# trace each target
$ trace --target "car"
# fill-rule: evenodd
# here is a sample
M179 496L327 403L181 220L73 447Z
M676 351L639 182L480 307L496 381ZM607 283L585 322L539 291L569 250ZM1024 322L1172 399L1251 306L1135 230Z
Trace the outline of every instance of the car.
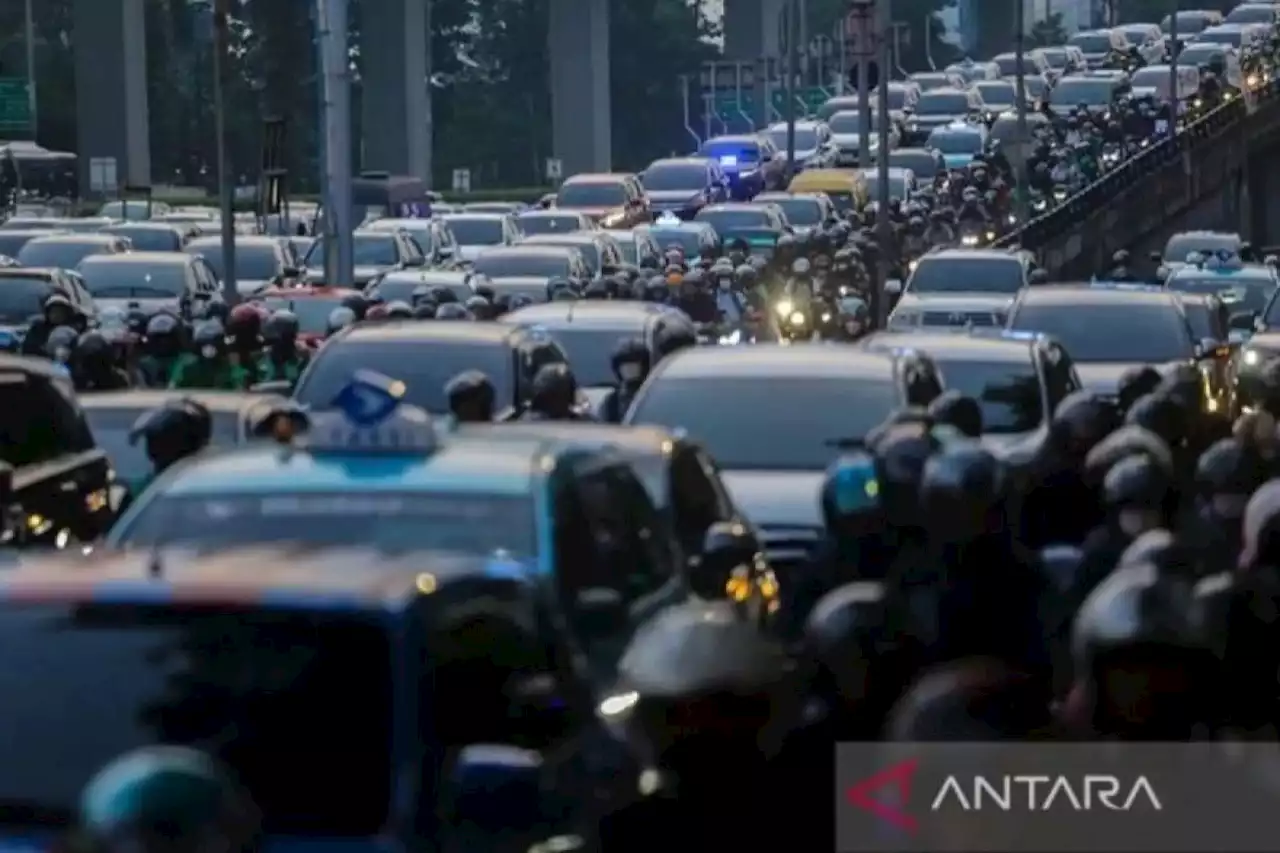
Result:
M387 232L358 230L353 234L352 243L354 284L364 286L372 279L390 270L414 266L424 266L425 260L420 250L407 234L399 231ZM325 266L326 238L320 236L312 244L303 260L306 283L324 284Z
M647 302L579 300L571 302L553 302L525 307L502 316L500 322L536 329L549 334L565 353L581 388L585 389L594 411L598 413L605 396L617 383L611 364L612 352L623 339L638 338L649 348L651 364L660 360L655 341L676 326L684 327L690 335L696 333L688 317L681 312Z
M75 270L82 260L89 256L120 254L131 251L127 240L118 236L99 234L67 234L41 237L28 241L19 252L15 259L24 267L51 267Z
M1063 75L1084 71L1087 64L1082 51L1074 45L1065 45L1040 48L1050 69L1051 76L1054 80Z
M104 450L114 472L112 507L118 509L126 493L139 491L151 477L152 468L143 443L134 441L132 431L140 417L169 403L184 399L193 399L208 409L212 417L211 448L225 449L237 446L249 440L250 416L259 410L259 405L280 399L272 395L243 392L221 391L128 389L119 391L103 391L80 395L77 399L97 446Z
M730 199L730 182L717 160L705 157L681 157L655 160L641 173L640 178L650 203L650 210L655 215L670 213L687 220L706 205L724 202Z
M827 223L838 218L838 213L831 199L823 193L781 192L760 194L754 201L761 203L775 205L782 210L789 225L798 233L806 233L822 227Z
M318 410L328 408L357 370L366 369L392 375L405 385L404 401L437 415L449 414L445 384L464 370L478 370L486 374L495 387L498 418L507 420L524 407L531 380L529 350L536 346L544 349L552 361L567 362L567 357L549 336L536 330L494 322L430 323L397 320L373 325L359 325L341 330L316 352L297 384L295 399Z
M446 222L439 218L386 218L372 221L362 226L361 230L379 232L399 231L406 233L422 253L426 266L437 267L447 266L455 262L458 256L458 246L452 230Z
M491 249L477 258L475 272L483 276L498 295L522 295L539 302L549 299L548 285L552 279L561 278L572 285L583 287L596 276L581 246L560 244L554 245L531 245L526 242L516 246Z
M834 167L858 166L860 162L861 134L862 130L861 114L855 111L843 111L835 114L828 120L832 135L832 144L835 149ZM879 122L878 113L871 113L869 148L870 154L874 157L879 149ZM896 148L900 141L900 132L896 123L891 120L889 130L889 150Z
M1010 294L961 294L955 295L940 293L923 296L905 292L898 301L888 318L888 329L898 331L940 329L963 330L975 328L1003 328L1014 297Z
M673 247L678 249L688 258L696 257L706 250L718 251L722 242L715 228L709 223L704 221L684 222L660 220L651 227L641 226L634 230L640 233L649 235L663 252Z
M275 237L238 234L235 238L235 275L237 290L241 296L250 296L268 287L293 285L301 276L303 270L291 265L279 240ZM201 257L207 262L220 282L224 279L224 272L222 248L224 243L220 237L200 237L189 242L184 249L188 254Z
M45 268L0 267L0 335L3 339L5 348L11 348L18 338L24 334L32 318L42 314L44 301L56 294L64 296L89 316L96 314L96 306L92 297L84 289L82 282L70 272L59 268Z
M1201 44L1208 43L1227 46L1240 50L1248 51L1265 42L1271 31L1271 24L1233 24L1225 23L1204 30L1193 37L1193 41Z
M1024 77L1031 75L1045 75L1051 72L1052 68L1047 56L1045 48L1033 48L1024 52L1022 69ZM994 56L992 61L997 67L1001 78L1010 79L1016 77L1019 70L1017 52L1005 52Z
M1058 284L1026 288L1020 292L1009 314L1008 329L1049 335L1062 344L1087 389L1114 400L1120 377L1130 367L1148 365L1167 369L1180 364L1200 365L1217 357L1218 341L1210 347L1196 341L1179 297L1159 286L1100 284L1090 285ZM1224 398L1227 389L1206 387L1203 403L1208 411L1208 400Z
M288 541L305 565L305 553L338 548L331 570L394 566L427 597L436 593L446 572L432 554L479 562L489 576L518 581L547 601L567 605L558 615L579 631L588 627L587 612L613 602L608 630L598 625L592 664L616 661L632 629L660 609L689 599L686 565L677 542L626 458L605 447L597 450L531 433L527 439L472 439L463 431L449 431L392 400L390 410L381 402L395 384L389 379L369 398L346 399L350 405L325 413L308 443L285 455L270 443L254 443L233 451L201 454L157 479L128 509L106 538L105 549L259 549ZM250 566L267 578L274 573L307 575L289 560ZM458 621L474 625L474 592L453 603L468 610ZM583 601L579 595L613 589L608 602ZM379 418L355 408L376 398ZM439 690L446 673L437 671L433 687Z
M266 287L249 297L249 301L260 306L269 312L284 310L292 313L298 318L299 340L308 345L317 346L324 341L329 333L329 318L333 311L342 306L344 300L361 294L360 290L353 288L332 287L320 285L303 285L282 287Z
M24 231L70 231L66 226L66 220L60 217L42 216L13 216L0 223L0 230L7 231L19 230Z
M996 249L948 248L933 250L917 259L904 286L904 293L924 300L938 296L985 296L1008 301L1027 285L1033 261L1027 253Z
M768 126L764 131L770 138L782 157L786 157L791 133L790 127L794 127L794 161L788 162L792 174L806 168L828 168L836 165L836 148L832 141L831 129L824 121L800 120L790 125L786 122L776 122Z
M494 247L516 245L523 236L514 215L509 213L488 213L466 212L445 215L442 219L450 228L457 242L459 260L472 262L483 252Z
M628 230L606 230L605 233L613 237L620 247L625 262L646 269L656 269L661 266L662 250L649 231L643 228Z
M902 168L909 169L919 181L930 184L939 173L945 173L948 168L943 154L934 149L919 147L899 148L889 152L888 160L891 168Z
M625 263L621 248L613 238L602 231L596 230L564 234L551 234L537 235L525 238L521 243L521 247L556 247L577 249L585 261L592 277L599 277ZM486 273L492 278L492 274Z
M735 202L705 207L695 217L695 222L705 222L711 225L722 240L727 242L730 238L730 232L755 231L764 231L779 234L790 232L790 227L785 214L779 206L770 203L742 202Z
M928 359L913 353L872 353L847 344L763 344L747 347L698 347L681 350L655 366L624 421L629 425L657 425L680 430L705 447L720 469L735 503L760 530L766 553L775 569L795 571L810 560L824 529L818 496L826 467L843 452L861 446L868 433L904 404L926 406L942 392L941 382Z
M1226 16L1223 23L1227 24L1252 25L1260 24L1270 26L1280 25L1280 11L1274 3L1252 2L1244 2L1232 9Z
M999 78L1002 72L998 64L993 61L985 62L976 62L969 57L962 61L948 66L943 70L956 74L969 86L985 80L994 80Z
M1166 53L1164 37L1158 24L1150 23L1134 23L1116 26L1126 37L1130 45L1137 47L1140 55L1146 63L1151 64L1160 63L1164 61Z
M75 233L89 233L98 232L103 228L116 223L113 219L101 217L70 217L60 220L60 225L55 230L63 230Z
M1122 98L1130 91L1130 85L1127 78L1095 75L1084 73L1063 76L1049 92L1049 105L1057 110L1070 110L1083 105L1090 113L1105 115L1110 115L1117 107Z
M740 201L748 201L760 192L784 189L789 179L790 166L778 154L777 148L768 136L759 134L715 136L704 141L698 149L698 155L716 160L720 165L728 180L731 198Z
M593 173L572 176L562 183L556 194L553 208L583 212L603 228L627 228L650 221L652 217L650 202L638 177L630 173Z
M997 328L977 330L962 334L941 333L928 330L907 333L889 332L874 333L860 343L865 349L882 352L905 347L927 354L939 373L944 389L959 392L975 400L983 411L983 438L999 446L1007 446L1042 434L1052 413L1066 396L1082 387L1060 345L1048 337L1004 331Z
M924 143L925 148L935 150L940 152L947 167L951 169L961 169L967 167L975 158L988 152L989 132L985 126L961 121L957 121L933 129L928 135Z
M597 228L596 223L584 213L572 211L534 209L525 211L517 215L517 222L522 234L528 236L543 234L564 234L582 231L591 231Z
M460 303L475 295L474 281L478 276L469 270L414 269L394 271L372 281L366 289L367 295L376 297L387 303L396 302L414 303L414 292L422 288L446 287Z
M986 107L985 120L990 123L1003 112L1017 109L1018 100L1016 82L1007 79L987 80L977 82L973 86L980 94ZM1031 93L1027 92L1028 99Z
M8 230L0 227L0 256L16 258L26 244L34 239L47 237L56 234L68 234L68 231L48 229L34 229Z
M1261 316L1274 295L1280 282L1276 269L1266 264L1247 264L1234 257L1224 263L1211 255L1207 263L1196 265L1183 265L1169 273L1164 282L1166 289L1183 294L1211 294L1217 296L1232 315L1247 315L1235 322L1238 327L1251 328L1253 320Z
M925 92L921 97L913 114L907 122L907 145L916 145L926 140L935 129L946 126L952 126L985 117L988 109L979 92L974 89L950 88L941 88Z
M1223 14L1217 10L1202 10L1184 10L1176 12L1176 31L1179 38L1184 39L1199 33L1208 28L1223 23ZM1162 32L1169 34L1175 32L1169 15L1165 15L1160 24Z
M137 307L152 314L166 309L187 318L194 316L196 302L206 302L220 296L220 283L209 262L202 257L190 255L184 252L153 252L90 256L84 260L79 268L85 287L99 308L119 308L125 310Z
M106 202L100 206L96 213L96 217L128 222L144 222L156 216L161 216L171 211L170 206L164 202L135 199L126 200L121 199Z
M1206 400L1206 407L1213 412L1222 412L1231 418L1238 416L1242 398L1240 394L1244 336L1237 339L1230 333L1231 313L1221 298L1212 292L1198 293L1180 292L1179 296L1194 338L1202 342L1219 341L1215 358L1204 360L1201 365L1202 372L1208 374L1211 387L1220 391L1222 396Z
M916 72L908 75L907 79L916 85L922 95L934 90L946 88L957 88L962 89L967 85L967 81L960 75L953 71L942 71Z
M912 199L917 193L920 187L913 172L906 168L890 166L888 172L889 197L904 202ZM859 170L868 186L875 186L879 181L880 175L878 166Z
M128 240L133 251L145 252L154 251L173 252L183 250L188 240L198 235L174 225L165 223L142 221L132 221L111 225L101 229L101 233L120 237Z
M1131 43L1123 28L1104 28L1077 32L1068 39L1068 45L1076 47L1082 51L1088 68L1099 68L1103 66L1112 53L1126 53Z
M1135 97L1148 97L1160 101L1167 101L1170 87L1170 66L1166 64L1155 64L1139 69L1130 76L1131 91ZM1183 104L1196 98L1200 90L1201 75L1198 67L1190 67L1179 65L1177 69L1177 100Z
M1163 251L1152 252L1151 260L1162 267L1164 277L1187 265L1189 256L1197 254L1207 257L1213 255L1225 255L1229 257L1239 257L1244 241L1240 234L1232 232L1223 232L1196 230L1176 233L1167 240Z

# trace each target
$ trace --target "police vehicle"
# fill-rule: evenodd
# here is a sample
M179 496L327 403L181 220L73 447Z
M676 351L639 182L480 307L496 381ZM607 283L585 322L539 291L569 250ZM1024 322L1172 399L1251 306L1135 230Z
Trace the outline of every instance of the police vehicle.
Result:
M299 548L367 548L392 555L429 550L494 561L548 588L571 617L612 626L599 632L592 654L606 661L619 651L631 628L656 610L687 596L676 547L625 457L568 446L533 434L525 441L494 442L445 432L421 408L406 404L407 386L380 374L359 370L324 412L313 415L305 439L292 449L264 443L228 452L205 453L157 478L124 514L106 537L107 548L157 549L182 546L205 551L283 542Z
M710 138L701 144L697 155L717 161L728 182L731 198L743 201L749 200L760 192L783 189L788 179L789 167L769 137L763 134L748 134L744 135L729 135Z
M325 843L364 853L433 847L447 827L439 807L455 757L463 769L476 758L464 748L480 743L552 746L593 711L582 675L567 670L574 634L550 631L549 610L526 581L501 562L421 550L394 555L357 548L304 550L289 545L231 549L200 556L180 549L33 560L0 576L0 635L9 663L0 674L0 687L7 695L0 717L13 740L0 774L8 809L4 843L32 850L56 846L55 829L72 821L83 785L102 767L123 753L151 744L192 745L226 763L261 812L266 848ZM523 697L553 695L559 710ZM539 693L516 686L528 680Z

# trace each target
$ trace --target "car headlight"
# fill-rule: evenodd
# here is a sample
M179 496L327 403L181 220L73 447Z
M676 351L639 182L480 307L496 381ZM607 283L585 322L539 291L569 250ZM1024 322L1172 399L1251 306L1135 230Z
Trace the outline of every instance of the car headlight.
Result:
M741 342L741 330L736 329L728 335L719 336L718 343L722 345L735 345Z
M918 259L914 259L909 262L908 267L909 272L914 272L917 268L919 263Z
M792 326L804 326L806 323L806 316L801 312L797 311L790 314L788 321Z
M989 242L995 239L996 235L994 231L988 231L985 235L986 240Z
M976 246L978 242L978 237L971 235L964 235L961 240L963 246Z
M1253 367L1259 365L1262 361L1262 354L1255 350L1246 350L1243 355L1243 362L1245 366Z
M776 308L778 314L785 317L793 313L794 309L794 304L788 300L784 300L777 303Z

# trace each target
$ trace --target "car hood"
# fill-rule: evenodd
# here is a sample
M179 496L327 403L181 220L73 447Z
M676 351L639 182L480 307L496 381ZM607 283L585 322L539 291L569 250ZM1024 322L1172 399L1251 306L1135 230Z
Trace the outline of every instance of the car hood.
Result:
M700 201L702 197L700 191L688 190L670 190L666 191L648 191L647 194L652 204L657 207L680 206Z
M937 310L937 304L942 302L955 303L956 310L964 311L977 309L1006 310L1013 304L1014 297L981 292L975 293L956 292L952 293L929 293L919 294L908 290L898 306L910 308L918 308L926 310ZM954 307L948 303L947 308Z
M741 510L752 523L762 526L795 526L822 527L823 521L820 500L821 485L825 476L823 472L736 470L722 472L722 478L737 508Z
M180 308L179 300L171 298L129 298L123 299L105 298L97 298L94 303L99 310L108 309L117 309L126 313L132 309L137 308L148 313L157 313L161 311L177 312Z
M919 125L936 126L951 123L963 119L963 114L914 114L910 121Z
M458 250L458 255L462 260L473 261L481 254L485 251L495 247L485 244L478 245L459 245Z

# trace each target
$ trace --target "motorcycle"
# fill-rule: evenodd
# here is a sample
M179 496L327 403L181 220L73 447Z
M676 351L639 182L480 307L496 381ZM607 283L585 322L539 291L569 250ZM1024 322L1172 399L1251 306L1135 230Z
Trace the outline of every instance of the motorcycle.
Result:
M959 227L960 246L968 248L978 248L992 243L996 237L996 232L980 223L970 222L962 222Z

